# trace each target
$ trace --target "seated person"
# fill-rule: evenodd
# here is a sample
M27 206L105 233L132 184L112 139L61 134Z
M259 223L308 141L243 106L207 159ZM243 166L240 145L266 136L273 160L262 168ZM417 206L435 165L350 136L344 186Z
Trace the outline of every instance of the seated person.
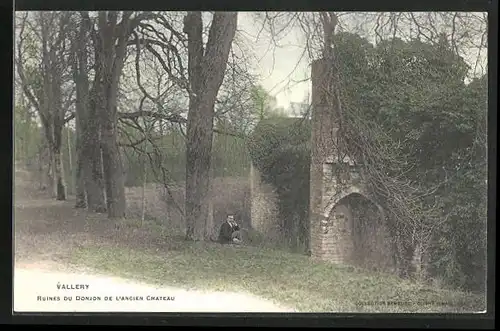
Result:
M218 238L219 243L223 244L234 243L241 243L241 237L240 228L238 224L234 220L234 215L228 215L226 220L221 226L219 234L219 240Z

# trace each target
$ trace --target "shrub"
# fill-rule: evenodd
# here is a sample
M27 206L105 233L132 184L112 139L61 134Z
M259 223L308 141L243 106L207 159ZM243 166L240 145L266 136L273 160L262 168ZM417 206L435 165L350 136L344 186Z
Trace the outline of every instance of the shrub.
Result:
M248 142L248 146L253 163L257 169L261 172L263 181L272 184L276 189L279 197L278 202L279 218L275 223L280 229L281 235L280 242L293 250L306 252L308 247L309 228L308 223L309 198L310 138L310 124L308 120L294 118L274 117L261 121L256 127Z

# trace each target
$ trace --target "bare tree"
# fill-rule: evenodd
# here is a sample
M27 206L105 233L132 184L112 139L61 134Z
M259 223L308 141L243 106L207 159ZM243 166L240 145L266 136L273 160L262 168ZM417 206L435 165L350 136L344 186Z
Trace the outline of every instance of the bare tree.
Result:
M87 12L81 12L79 24L74 34L72 51L73 51L72 63L73 77L76 88L76 142L77 160L76 183L76 200L75 207L79 208L83 208L87 206L90 210L97 212L106 212L106 207L104 191L104 180L102 170L102 160L100 142L100 131L97 111L95 104L91 98L91 94L99 83L94 79L92 86L92 90L90 90L89 75L90 68L89 61L89 50L91 47L89 40L92 27L92 22Z
M26 12L20 18L20 29L18 39L16 65L23 91L31 103L37 111L43 126L44 136L49 148L52 191L57 200L66 200L66 185L64 177L64 169L62 159L62 131L64 126L72 117L66 117L70 105L73 101L72 96L73 92L72 88L67 86L68 76L67 72L69 27L71 13L50 12L39 12L34 15L34 19L30 20ZM40 66L26 66L32 59L25 57L28 51L40 54L41 62Z
M203 25L201 12L189 12L184 19L184 31L188 37L188 63L190 95L187 128L186 198L186 240L200 240L207 239L211 229L211 224L207 224L207 219L211 218L209 214L210 204L209 197L211 157L213 134L214 106L218 92L223 80L232 41L234 37L237 25L237 12L214 12L206 46L203 45Z
M107 12L103 11L97 13L97 18L93 21L91 33L95 53L94 66L94 81L91 90L91 108L95 108L100 126L100 146L102 150L103 167L106 197L106 204L109 218L118 218L125 217L126 205L125 195L123 166L117 139L118 108L117 104L119 84L124 64L129 37L140 22L152 16L149 12L134 13L129 11L121 12Z

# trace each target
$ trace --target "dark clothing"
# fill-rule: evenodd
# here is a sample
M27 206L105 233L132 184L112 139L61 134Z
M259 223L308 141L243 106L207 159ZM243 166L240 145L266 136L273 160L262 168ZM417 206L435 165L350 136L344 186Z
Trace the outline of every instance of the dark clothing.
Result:
M233 232L235 231L239 231L240 229L239 225L235 222L234 222L231 224Z
M240 230L240 227L234 222L225 221L221 226L218 241L222 244L231 243L233 240L233 233Z

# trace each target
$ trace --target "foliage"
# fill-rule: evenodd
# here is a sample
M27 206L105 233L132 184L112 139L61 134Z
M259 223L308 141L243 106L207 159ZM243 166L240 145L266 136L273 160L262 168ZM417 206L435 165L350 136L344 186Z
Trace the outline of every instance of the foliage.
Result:
M374 46L358 36L345 33L337 35L335 47L340 76L344 118L343 129L344 138L354 147L352 152L366 161L373 155L371 163L365 164L367 180L372 183L373 193L384 206L391 208L399 197L395 195L402 186L415 188L405 191L406 207L415 209L405 215L417 215L416 220L396 219L398 227L409 226L413 229L427 228L430 238L425 243L428 255L428 270L431 276L444 278L449 284L474 289L484 289L485 264L486 180L486 112L487 90L485 77L466 85L465 79L468 68L464 61L456 55L444 37L436 44L429 44L416 40L407 42L397 39L385 41Z
M261 85L254 85L251 91L252 106L258 120L261 120L265 118L274 111L274 107L276 103L276 98L271 96Z
M254 166L258 168L262 175L264 181L272 184L277 189L279 205L279 224L281 228L284 240L292 250L298 250L304 252L308 246L309 229L308 225L309 193L310 138L311 130L309 121L304 119L280 117L277 116L260 121L248 141L248 147Z

